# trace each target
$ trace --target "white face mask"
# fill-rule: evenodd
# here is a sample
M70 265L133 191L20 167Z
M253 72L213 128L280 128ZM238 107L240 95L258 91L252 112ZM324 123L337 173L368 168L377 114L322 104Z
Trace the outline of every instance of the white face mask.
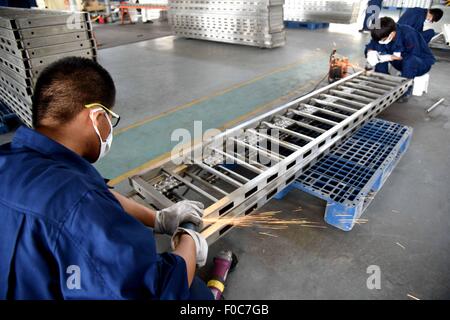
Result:
M100 142L100 152L96 162L103 158L110 151L113 139L113 129L112 124L108 116L104 111L103 109L99 108L91 111L90 115L93 126L96 133L99 138ZM95 113L99 111L102 111L107 119L108 122L110 126L110 132L106 140L107 141L103 141L99 131L96 125L95 126L94 117Z
M392 32L386 40L379 41L379 44L386 45L390 43L393 39L393 35Z
M426 19L428 20L425 20L425 23L432 23L434 21L430 20Z

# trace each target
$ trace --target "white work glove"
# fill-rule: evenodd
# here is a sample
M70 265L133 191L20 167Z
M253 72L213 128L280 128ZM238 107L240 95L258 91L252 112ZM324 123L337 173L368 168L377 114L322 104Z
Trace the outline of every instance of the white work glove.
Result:
M202 220L204 205L200 202L194 201L184 200L173 205L160 211L156 211L154 230L155 232L170 235L174 234L177 229L181 224L190 222L199 227L200 228L202 224Z
M208 245L204 237L199 233L193 230L182 228L178 228L172 237L171 242L172 250L175 250L179 243L180 237L181 235L186 233L190 235L194 241L196 248L196 266L202 267L206 264L208 252Z
M375 67L379 62L379 55L377 51L368 51L367 56L367 62L373 67Z
M379 62L381 63L393 61L392 55L386 54L388 55L379 55Z

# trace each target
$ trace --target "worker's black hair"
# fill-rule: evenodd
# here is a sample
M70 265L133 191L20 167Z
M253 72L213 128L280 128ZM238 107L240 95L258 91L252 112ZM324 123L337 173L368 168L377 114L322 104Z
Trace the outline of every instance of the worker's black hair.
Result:
M378 28L373 29L371 32L372 39L377 42L387 37L388 37L394 30L395 32L397 27L395 22L392 18L386 17L382 17L380 20L380 27Z
M38 77L34 90L34 94L32 100L32 106L33 126L36 127L42 126L44 121L56 125L63 124L72 120L77 114L83 110L86 104L99 103L108 108L112 108L115 101L116 90L113 80L110 75L102 66L90 59L78 57L68 57L57 61L45 68Z
M437 22L440 21L443 16L443 10L436 8L434 8L429 10L430 13L433 17L433 22Z

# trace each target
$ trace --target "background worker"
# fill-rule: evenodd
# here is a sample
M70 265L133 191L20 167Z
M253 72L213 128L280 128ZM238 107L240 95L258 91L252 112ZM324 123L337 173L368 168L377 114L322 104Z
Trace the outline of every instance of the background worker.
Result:
M0 0L0 6L5 6L23 8L28 8L37 7L36 0Z
M411 27L406 25L396 24L394 20L388 17L384 17L380 19L380 28L371 30L372 39L366 47L367 63L376 69L374 71L389 74L389 63L396 69L401 72L401 76L410 79L423 75L430 71L431 67L436 61L433 54L421 35ZM412 93L412 86L405 95L402 100L404 103Z
M206 261L208 248L205 240L199 233L178 227L185 222L201 225L202 203L186 201L160 211L155 212L116 193L112 193L92 164L107 154L111 147L114 127L120 118L112 109L115 101L115 85L108 72L95 62L84 58L70 57L56 62L45 69L38 78L33 97L33 129L19 127L11 143L0 147L0 251L0 299L213 299L210 290L199 279L194 277L196 265L203 266ZM157 254L153 231L172 235L173 253Z
M435 23L441 20L443 14L443 10L435 8L436 9L413 8L409 8L403 13L398 22L398 23L410 26L420 33L428 44L437 33L433 29L429 29L424 31L424 23Z

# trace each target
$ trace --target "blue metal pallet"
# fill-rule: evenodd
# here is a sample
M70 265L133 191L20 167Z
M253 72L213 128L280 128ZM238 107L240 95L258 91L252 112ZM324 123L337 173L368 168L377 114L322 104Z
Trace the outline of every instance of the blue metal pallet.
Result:
M327 28L329 27L329 23L321 23L309 22L289 21L284 21L284 24L286 28L299 29L303 29L305 28L310 30L314 30L318 29Z
M10 131L12 129L11 128L15 127L18 122L18 118L16 114L13 112L0 100L0 134L6 133Z
M393 170L408 147L412 137L413 128L379 119L373 119L358 130L349 138L326 155L309 168L291 185L277 195L275 199L281 199L291 190L296 188L327 201L325 219L327 223L345 231L350 231Z

